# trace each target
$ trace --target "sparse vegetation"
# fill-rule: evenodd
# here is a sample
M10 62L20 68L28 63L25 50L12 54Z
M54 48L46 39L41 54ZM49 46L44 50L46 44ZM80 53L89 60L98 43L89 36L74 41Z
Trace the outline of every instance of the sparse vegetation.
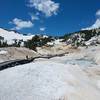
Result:
M100 35L100 29L95 29L91 30L84 30L72 33L68 34L66 34L62 37L59 37L63 39L62 43L63 42L66 42L68 45L69 43L73 45L71 46L77 46L75 47L81 46L85 46L85 42L91 39L92 37ZM98 41L97 40L97 42L98 42Z
M7 47L8 46L7 41L4 41L4 38L0 36L0 47Z
M48 42L54 41L53 40L51 36L49 37L44 37L36 35L36 37L35 35L32 39L25 42L24 41L24 46L31 49L36 51L36 47L40 47L44 45Z

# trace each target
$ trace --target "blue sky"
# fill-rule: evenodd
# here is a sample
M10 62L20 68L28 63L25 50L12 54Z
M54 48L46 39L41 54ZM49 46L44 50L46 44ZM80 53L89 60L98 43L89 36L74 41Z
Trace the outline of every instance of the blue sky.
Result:
M35 34L40 33L44 34L45 33L48 35L62 35L66 33L77 31L81 29L87 29L96 28L100 27L100 1L98 0L0 0L0 27L2 27L8 29L16 30L23 33L31 33Z

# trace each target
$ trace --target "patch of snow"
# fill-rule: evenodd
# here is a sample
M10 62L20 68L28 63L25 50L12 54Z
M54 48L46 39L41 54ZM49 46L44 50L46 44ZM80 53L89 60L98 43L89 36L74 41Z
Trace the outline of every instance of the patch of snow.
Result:
M58 45L61 44L62 39L58 39L54 41L54 44Z
M3 50L1 52L0 50L0 55L7 54L8 52Z
M87 45L93 45L99 43L100 43L100 36L95 36L93 37L89 40L84 43Z
M52 42L48 42L47 45L53 46L55 44Z
M47 35L43 35L43 38L48 38L48 36Z

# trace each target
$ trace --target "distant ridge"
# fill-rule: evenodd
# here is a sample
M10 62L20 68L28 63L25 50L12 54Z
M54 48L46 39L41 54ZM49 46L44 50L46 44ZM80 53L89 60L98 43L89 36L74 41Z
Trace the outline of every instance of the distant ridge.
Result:
M18 32L14 30L15 31L11 30L0 28L0 36L4 38L5 42L6 40L8 44L12 44L15 39L17 40L21 40L26 41L29 39L33 39L31 38L35 35L25 35Z

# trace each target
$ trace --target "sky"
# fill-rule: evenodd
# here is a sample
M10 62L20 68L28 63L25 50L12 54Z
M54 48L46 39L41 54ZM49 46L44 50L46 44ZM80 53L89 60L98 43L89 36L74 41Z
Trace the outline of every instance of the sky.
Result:
M42 34L58 36L58 35L62 35L73 32L78 31L82 29L91 29L100 27L100 1L98 0L0 0L0 27L11 30L15 30L22 33L29 34Z

